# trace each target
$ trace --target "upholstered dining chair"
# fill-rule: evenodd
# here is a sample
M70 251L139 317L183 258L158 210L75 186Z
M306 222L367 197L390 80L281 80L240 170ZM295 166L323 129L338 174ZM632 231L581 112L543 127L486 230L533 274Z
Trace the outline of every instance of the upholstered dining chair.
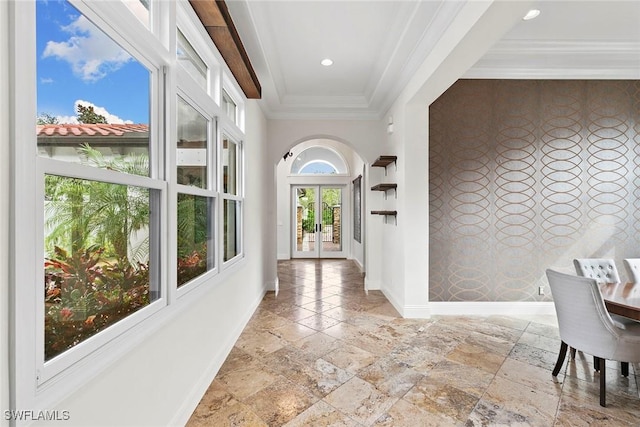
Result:
M606 406L606 360L614 360L622 362L640 363L640 331L633 329L622 329L615 325L606 309L598 284L595 279L575 276L547 269L546 273L553 298L558 321L561 343L560 352L552 374L556 378L563 364L568 346L580 349L593 355L600 360L600 406Z
M620 283L620 277L613 259L601 259L590 258L586 259L574 259L573 262L578 276L586 277L595 279L598 284L609 283ZM610 315L617 327L624 328L640 328L640 323L628 318L614 314Z
M636 283L640 283L640 258L627 258L622 260L627 273L629 281Z
M585 258L583 259L574 259L573 262L578 276L586 277L595 279L598 284L611 283L620 283L620 277L617 268L613 259L603 258ZM615 314L610 314L612 320L617 327L624 329L636 329L640 330L640 323L626 317ZM629 367L627 362L622 362L622 372L624 376L628 376ZM600 367L597 359L594 355L594 370L599 371ZM572 349L572 355L575 356L575 349Z
M620 277L614 261L613 259L599 258L587 258L583 259L574 259L573 261L577 274L580 276L596 279L597 283L620 283Z

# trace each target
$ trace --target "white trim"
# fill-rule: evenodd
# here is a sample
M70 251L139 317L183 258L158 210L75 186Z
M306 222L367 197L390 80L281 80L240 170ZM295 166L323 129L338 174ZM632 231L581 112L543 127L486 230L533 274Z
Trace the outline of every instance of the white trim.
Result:
M638 58L640 51L640 42L600 41L596 40L578 41L522 40L500 41L492 48L470 69L466 72L463 78L545 79L639 79Z
M351 177L350 165L340 151L330 146L320 144L316 144L305 147L300 153L299 152L291 162L289 166L289 176L293 177L300 176L310 176L314 177L323 176L334 176ZM313 149L322 149L334 153L342 163L342 165L334 165L325 159L312 158L299 168L303 169L309 164L316 162L322 162L331 165L336 169L336 173L332 174L321 174L305 173L293 172L292 169L296 160L306 152L307 152ZM343 166L346 172L337 172L336 166Z
M381 290L381 283L379 280L375 280L371 279L367 276L366 275L364 282L366 291L367 290ZM393 305L393 303L387 296L387 300L388 298ZM387 295L385 292L385 296Z
M508 40L499 42L486 53L491 54L527 55L545 53L550 53L561 55L580 53L592 54L596 53L601 54L624 53L633 55L640 51L640 42L632 41L617 41L587 40L578 41L568 40L546 40L530 39L528 40Z
M555 315L555 310L553 302L523 302L519 301L513 302L462 302L430 302L428 306L431 315L478 315L482 316L491 315L503 315L507 316L514 315Z
M357 266L361 274L363 274L365 273L365 269L364 267L357 258L353 257L350 257L349 259L354 262Z
M427 318L438 315L455 315L480 316L501 315L508 316L531 315L555 315L555 308L553 302L524 302L520 301L510 302L472 302L468 301L452 302L429 302L426 304L401 304L398 298L387 290L381 290L387 299L401 315L404 318ZM372 289L367 286L368 291Z
M36 157L37 169L38 175L54 175L85 180L97 181L119 185L132 186L151 189L167 192L167 184L165 181L146 177L108 170L82 164L63 161L42 157Z
M215 355L206 370L187 395L179 409L167 425L174 426L185 425L191 416L224 362L249 321L268 290L264 289L259 298L252 303L244 315L242 321L237 324L232 333L221 347L220 351Z
M191 82L183 77L175 59L175 10L172 2L160 3L169 16L161 16L161 25L170 27L156 36L137 23L130 26L134 19L122 3L72 0L73 5L97 24L99 28L149 69L152 87L150 91L150 116L151 122L149 150L151 177L130 175L37 156L33 120L36 115L35 94L35 2L8 2L8 51L10 126L12 148L10 240L10 332L11 346L9 360L11 379L11 409L39 409L53 408L150 338L247 266L244 252L218 272L211 272L196 280L200 286L192 286L179 293L175 288L176 196L181 187L175 183L176 98L178 81ZM23 260L41 260L44 234L42 223L43 177L45 173L154 189L161 193L161 214L159 258L166 267L160 283L161 297L144 308L88 339L64 354L45 363L37 341L38 325L42 325L43 303L38 286L16 286L25 283L41 283L42 263ZM187 23L210 49L206 50L214 62L222 59L196 17ZM196 96L211 119L210 135L219 135L213 119L221 110L213 98ZM219 89L222 73L229 73L220 65L211 71L210 83ZM236 126L225 132L242 143L245 136ZM264 295L264 288L262 294L242 316L248 320ZM214 376L222 355L216 356L208 371ZM238 184L242 192L238 199L244 201L244 176L239 176ZM217 158L212 164L217 183L219 172ZM240 151L240 168L244 172L244 152ZM220 264L221 252L216 251L216 269ZM190 8L187 1L181 1L179 9ZM233 344L231 338L225 338L226 347L230 349ZM119 21L119 10L128 16ZM192 400L185 408L196 400L192 393L187 397ZM243 328L237 327L233 332L238 336ZM242 239L243 219L238 228ZM188 84L184 91L193 97ZM219 138L211 138L210 143L218 143ZM212 192L221 201L216 188ZM211 150L217 154L217 145ZM197 385L204 387L204 380Z
M131 55L138 61L148 67L156 68L158 64L165 65L171 62L173 52L168 51L162 44L130 11L123 3L119 2L80 0L69 0L70 4L75 8L105 34Z
M403 317L409 319L426 319L431 317L432 313L429 305L406 305L403 309Z
M394 307L403 318L404 316L404 308L399 299L395 297L395 295L390 292L389 291L384 289L380 289L387 299ZM372 289L366 287L367 291Z
M208 94L214 101L218 107L220 106L218 101L220 92L220 75L224 61L204 28L192 7L186 2L181 2L176 3L176 25L197 53L207 66L208 75L207 76ZM196 84L200 91L202 89L195 81L192 76L188 76L192 83ZM186 71L181 67L176 67L182 71ZM175 55L175 49L171 52ZM176 38L176 47L177 45L177 36Z
M276 297L277 296L279 292L279 277L277 277L273 280L265 282L264 287L266 291L273 291L276 293Z

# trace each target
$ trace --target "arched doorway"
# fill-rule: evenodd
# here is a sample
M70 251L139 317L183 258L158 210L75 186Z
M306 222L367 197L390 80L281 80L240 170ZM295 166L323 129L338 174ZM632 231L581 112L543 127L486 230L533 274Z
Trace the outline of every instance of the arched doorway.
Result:
M361 198L362 192L358 193L360 203L354 203L354 181L364 173L364 162L349 146L341 142L329 139L313 139L299 143L292 147L279 162L277 168L277 187L278 201L277 205L278 231L277 235L278 259L305 258L353 258L362 268L364 264L364 248L362 240L362 223L354 224L354 217L361 221L363 205ZM354 234L356 227L358 232L356 241Z

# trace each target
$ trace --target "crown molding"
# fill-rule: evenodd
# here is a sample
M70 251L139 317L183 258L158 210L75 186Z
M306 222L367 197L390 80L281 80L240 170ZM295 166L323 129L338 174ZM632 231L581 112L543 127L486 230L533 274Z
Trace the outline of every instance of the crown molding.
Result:
M528 78L551 79L636 79L640 78L640 43L619 41L557 41L511 40L498 43L464 75L464 78L503 78L524 79Z

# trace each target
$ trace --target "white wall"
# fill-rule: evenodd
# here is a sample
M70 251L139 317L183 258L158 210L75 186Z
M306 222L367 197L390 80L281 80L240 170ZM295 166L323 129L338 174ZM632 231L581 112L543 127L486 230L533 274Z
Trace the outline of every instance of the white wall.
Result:
M268 128L268 139L270 148L267 159L274 165L278 163L286 152L299 143L311 139L330 139L342 142L348 145L366 162L371 163L379 154L379 148L384 139L384 127L380 122L348 120L270 120Z
M427 317L433 312L428 300L429 281L428 212L428 106L469 68L524 15L531 2L518 2L468 2L443 34L434 48L407 85L385 117L394 117L394 133L389 137L387 146L398 155L398 172L396 177L398 185L398 224L396 230L383 229L381 235L381 289L402 315L406 317ZM456 306L457 313L464 313L466 308L463 303Z
M10 201L9 188L11 163L10 162L9 137L10 123L9 96L5 95L9 93L9 52L8 45L9 35L8 2L0 2L0 67L0 91L3 95L0 99L0 418L0 426L9 424L4 419L4 410L9 408L9 340L8 336L9 328L9 265L9 219Z
M244 230L246 238L246 259L220 276L223 280L195 299L188 309L178 313L155 334L61 402L54 409L69 411L71 418L64 426L108 426L123 425L148 426L181 425L186 422L264 294L265 286L276 277L271 268L275 263L265 250L271 245L264 230L266 221L261 208L269 203L264 189L266 141L266 122L255 101L249 101L247 108L247 123L245 147L247 169Z

